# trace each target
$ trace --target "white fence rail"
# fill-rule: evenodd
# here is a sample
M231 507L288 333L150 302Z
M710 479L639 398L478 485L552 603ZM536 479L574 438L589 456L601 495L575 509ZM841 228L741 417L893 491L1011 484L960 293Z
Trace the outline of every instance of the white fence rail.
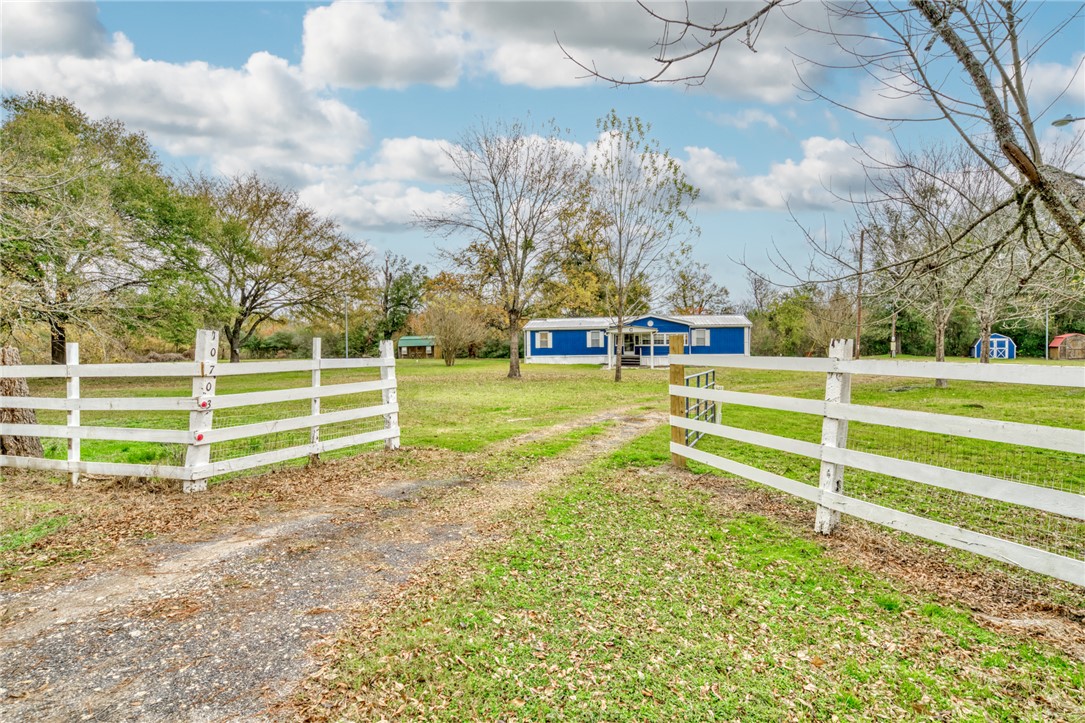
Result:
M305 457L316 458L320 453L383 440L387 449L398 449L400 436L393 342L382 342L380 358L322 359L319 339L314 339L312 360L219 364L217 358L219 339L217 331L198 331L195 362L79 365L77 344L67 344L67 365L24 365L0 366L0 378L66 379L66 397L0 397L0 409L66 410L66 425L0 423L0 435L67 439L67 459L53 459L0 455L0 467L68 472L72 485L78 484L81 474L151 477L183 480L184 492L205 490L208 477ZM80 396L80 378L121 378L188 377L193 380L191 397L104 397L88 398ZM81 459L81 439L184 445L184 463L179 465L88 461ZM189 412L188 430L81 425L81 411ZM211 452L214 444L310 428L309 443L212 462ZM218 377L311 371L311 384L307 387L216 395ZM215 428L214 411L250 407L311 399L310 415ZM382 417L384 427L321 441L319 427L371 418ZM321 398L381 392L380 404L320 413ZM321 385L321 370L379 368L380 380Z
M1085 494L848 449L847 423L853 421L917 431L1085 455L1085 431L1080 430L852 404L850 400L851 377L855 374L897 377L917 377L1085 388L1085 368L1044 366L851 360L851 341L834 341L829 359L718 356L671 354L671 454L677 465L688 459L764 484L817 504L816 530L828 534L835 528L840 512L1085 586L1085 560L1072 557L843 495L845 468L854 468L915 483L955 491L1056 515L1071 522L1085 520ZM816 400L727 391L720 388L699 388L674 382L685 378L685 365L826 373L826 399ZM695 419L674 413L694 399L821 416L823 420L821 444ZM819 460L822 472L817 487L681 443L687 430Z

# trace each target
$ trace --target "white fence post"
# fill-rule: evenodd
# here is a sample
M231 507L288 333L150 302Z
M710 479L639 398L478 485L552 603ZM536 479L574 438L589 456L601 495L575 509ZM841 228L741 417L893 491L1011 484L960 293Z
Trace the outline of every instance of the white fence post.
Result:
M396 380L395 365L395 353L394 342L390 340L381 340L380 345L380 355L382 362L381 370L381 380L394 382L390 388L382 390L382 404L396 404L398 400L397 389L395 385ZM392 412L384 415L384 429L398 428L398 412ZM397 435L386 440L385 445L386 450L394 450L400 448L400 437Z
M213 401L216 385L215 373L218 365L219 337L218 330L198 330L195 351L195 360L197 364L197 374L192 381L192 393L197 402L199 409L190 413L189 429L190 435L189 446L186 453L185 467L190 474L195 470L210 464L211 452L209 435L213 421ZM185 479L182 490L186 493L206 491L206 479Z
M828 372L826 379L825 402L830 403L850 403L851 395L851 374L836 372ZM847 448L848 421L824 416L823 421L822 437L821 441L822 447ZM823 459L820 469L819 489L841 494L844 471L844 464L827 462ZM827 535L832 533L840 519L840 512L818 504L816 512L815 531ZM829 350L829 359L849 361L853 358L854 341L848 339L836 339L831 342Z
M312 361L311 386L315 389L320 387L321 379L321 374L320 370L322 349L322 339L318 337L312 340ZM319 394L314 394L311 400L311 416L320 414L321 403ZM314 448L320 441L320 426L315 424L311 428L310 443ZM318 464L320 460L319 453L315 452L309 455L309 465Z
M78 343L66 343L66 397L68 401L80 399L80 381L78 376L72 373L72 365L79 365L79 348ZM78 467L81 456L81 439L75 436L70 436L67 441L67 458L69 463L70 481L71 486L78 486L80 482L80 474ZM73 405L67 412L67 424L69 431L80 426L81 422L81 413L79 408Z

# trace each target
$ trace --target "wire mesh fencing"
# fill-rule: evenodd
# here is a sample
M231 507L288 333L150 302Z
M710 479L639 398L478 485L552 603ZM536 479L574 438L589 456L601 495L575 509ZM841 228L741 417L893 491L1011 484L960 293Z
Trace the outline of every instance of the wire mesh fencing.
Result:
M939 541L1004 559L1024 560L1029 567L1085 584L1085 435L1085 374L1051 374L1052 386L1024 384L1009 371L977 370L988 377L1005 377L996 383L955 381L946 389L934 389L932 382L902 385L887 374L903 367L886 368L887 376L854 376L851 400L834 406L818 398L827 391L825 374L802 374L802 360L754 358L755 371L740 371L742 360L731 361L712 392L691 392L721 403L720 425L694 424L707 433L698 446L699 451L761 470L781 478L814 488L798 496L811 500L825 499L848 514L853 509L924 537L933 529ZM830 408L865 419L874 416L883 422L847 420L847 436L840 452L835 439L822 443ZM825 488L825 467L830 462L843 465L843 489ZM767 382L765 367L778 364L778 383ZM876 374L877 363L866 361L863 374ZM875 406L876 414L854 414ZM772 476L755 480L773 485ZM967 370L955 369L959 379ZM894 414L904 420L894 425ZM684 456L697 460L695 451Z

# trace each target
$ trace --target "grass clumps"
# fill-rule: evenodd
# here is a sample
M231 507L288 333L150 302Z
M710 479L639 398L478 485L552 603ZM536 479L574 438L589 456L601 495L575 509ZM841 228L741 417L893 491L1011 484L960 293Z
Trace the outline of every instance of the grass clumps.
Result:
M686 487L657 471L660 430L643 437L554 490L536 515L522 520L510 543L484 552L400 600L379 623L348 634L324 680L333 682L332 707L310 711L318 717L376 718L393 716L432 720L684 720L875 719L1034 720L1072 718L1085 707L1085 666L1053 650L979 627L967 612L906 595L886 583L831 559L819 545L762 516L745 513L721 516L704 490Z
M51 515L58 505L46 503L28 504L14 504L0 505L0 552L7 552L27 547L67 525L71 518L67 515Z

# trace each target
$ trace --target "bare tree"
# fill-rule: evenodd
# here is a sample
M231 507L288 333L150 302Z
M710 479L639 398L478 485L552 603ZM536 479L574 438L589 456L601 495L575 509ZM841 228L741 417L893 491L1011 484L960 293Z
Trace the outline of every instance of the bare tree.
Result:
M482 343L486 339L487 329L484 319L484 311L477 302L459 294L450 294L429 299L425 310L420 317L418 324L426 333L434 337L435 346L439 347L446 366L453 366L457 356L474 345Z
M946 329L970 286L986 265L1013 246L1008 242L1021 222L998 201L997 178L964 148L935 145L905 156L894 171L875 180L877 200L868 205L866 220L871 230L867 240L874 260L872 291L888 298L894 314L906 305L918 309L934 326L936 361L944 361ZM1009 226L996 223L995 218L1008 220ZM946 387L946 380L938 379L935 386ZM990 232L987 237L978 233L981 228Z
M343 298L360 296L371 273L368 264L370 251L344 236L336 222L301 204L297 193L251 174L226 180L196 178L189 181L189 191L209 202L217 217L217 227L203 241L202 280L208 295L209 315L221 322L230 348L231 363L240 361L240 349L262 324L283 314L324 315L339 311Z
M540 289L557 262L563 234L563 218L570 207L577 204L583 180L583 158L552 121L537 132L520 122L490 124L482 123L466 132L458 144L445 149L453 168L460 205L439 212L419 215L418 222L425 230L445 236L464 235L470 239L466 248L445 254L457 267L488 280L497 301L505 311L510 349L509 378L520 378L519 337L525 312L538 298Z
M728 289L714 281L707 264L693 260L688 249L684 249L668 259L668 289L663 298L671 314L727 314L735 312L731 302Z
M747 269L746 274L749 295L739 308L745 313L764 313L768 311L771 305L778 297L779 293L775 286L766 278L750 269Z
M871 0L852 3L824 2L830 20L828 34L851 61L835 66L867 72L878 87L874 92L886 99L920 99L931 114L922 120L944 121L958 134L971 153L1003 181L1003 199L1015 206L1025 223L1017 227L1017 240L1025 240L1040 207L1044 210L1059 233L1048 238L1038 257L1071 255L1079 268L1085 261L1085 179L1078 170L1052 165L1040 143L1036 125L1045 108L1038 113L1029 105L1029 63L1049 39L1082 16L1081 6L1069 5L1061 23L1033 34L1037 41L1024 48L1023 32L1032 17L1021 0L875 2ZM701 83L713 71L723 43L733 37L754 50L759 31L771 15L780 14L787 3L768 0L755 6L744 16L705 21L692 17L688 3L684 13L670 16L641 5L662 26L656 47L659 72L632 79L598 70L596 66L565 54L589 73L617 84L660 82ZM873 114L828 97L816 87L807 86L815 95L868 117ZM903 112L898 116L879 114L880 119L903 122L916 119ZM949 241L956 242L969 234L966 227Z
M699 192L688 183L679 163L648 136L651 126L634 117L623 119L613 110L598 122L600 141L590 171L590 207L604 219L599 233L604 249L601 266L609 281L606 287L606 308L615 319L619 343L622 338L625 321L632 314L643 310L630 309L630 303L639 287L665 275L667 255L697 230L687 212ZM615 381L621 381L621 363L615 365Z
M812 344L813 353L823 355L827 353L833 340L845 337L852 333L856 326L856 307L854 303L854 291L838 284L828 288L819 287L808 310L805 327L806 334Z

